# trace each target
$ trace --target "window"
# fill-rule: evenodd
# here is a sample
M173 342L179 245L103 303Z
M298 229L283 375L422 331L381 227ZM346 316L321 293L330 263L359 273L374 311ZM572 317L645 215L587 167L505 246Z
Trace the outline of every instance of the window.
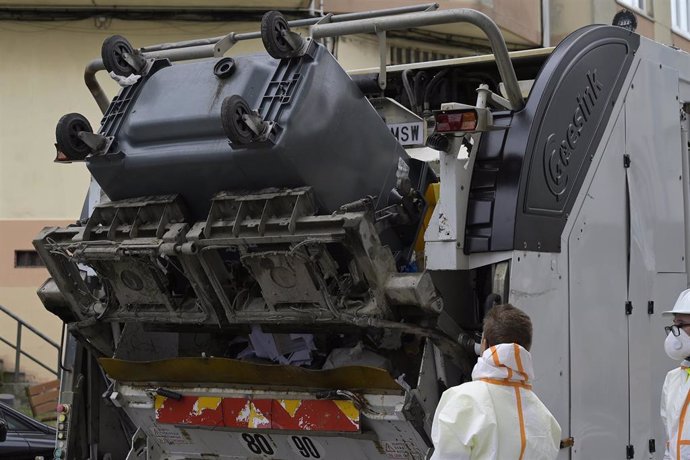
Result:
M690 8L688 7L690 2L689 0L671 0L672 24L672 29L676 32L686 35L690 35L690 22L689 18Z
M646 0L618 0L619 3L623 5L627 6L633 9L643 12L647 12L646 4ZM676 0L671 0L674 1Z
M389 64L394 65L430 61L444 59L449 59L458 57L457 55L429 50L406 47L394 46L389 46Z
M15 250L15 268L39 267L43 267L45 266L42 260L38 254L35 250Z

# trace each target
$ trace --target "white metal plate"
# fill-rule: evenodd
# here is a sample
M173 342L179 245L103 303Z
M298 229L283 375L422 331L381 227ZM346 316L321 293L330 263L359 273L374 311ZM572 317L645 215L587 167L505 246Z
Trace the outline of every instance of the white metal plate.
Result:
M566 250L559 254L552 254L516 251L513 256L510 269L510 293L508 301L530 315L533 325L533 342L531 350L535 370L534 391L560 424L563 438L568 437L570 432L569 377L568 293L568 255ZM569 450L562 450L558 459L564 460L569 458Z
M631 216L631 230L644 234L644 263L659 272L672 272L677 273L685 271L685 244L681 172L680 119L680 106L678 100L678 72L666 65L642 60L635 75L632 86L625 97L626 131L626 153L630 155L631 163L628 173L631 199L636 205L636 214Z
M629 318L630 387L630 442L643 458L663 458L665 438L659 414L661 390L665 373L676 365L663 352L664 327L670 320L661 316L662 311L670 309L677 295L686 285L685 273L656 273L684 271L684 237L682 185L680 181L681 161L681 131L677 98L678 92L678 72L656 62L642 60L633 79L633 86L626 95L626 151L632 159L627 172L630 197L630 251L629 298L634 308ZM654 440L655 452L649 453L649 440ZM653 315L649 313L649 301L654 301Z
M420 145L424 144L424 122L414 122L412 123L397 123L393 124L389 123L387 126L393 135L401 145L405 146Z
M623 117L619 117L613 128L602 157L590 186L579 193L586 193L580 209L573 209L574 224L568 242L570 283L571 397L571 435L575 440L571 459L578 460L623 458L628 439L628 349L627 318L625 314L625 300L627 296L627 267L625 171L623 167L622 154L625 143Z

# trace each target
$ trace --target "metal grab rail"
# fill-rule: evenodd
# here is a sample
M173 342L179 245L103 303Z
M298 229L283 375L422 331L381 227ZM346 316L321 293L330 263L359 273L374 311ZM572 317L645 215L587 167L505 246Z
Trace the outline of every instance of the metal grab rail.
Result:
M507 94L514 110L518 110L524 107L524 102L515 72L509 57L505 41L500 30L493 20L481 12L470 9L439 10L432 13L411 13L386 17L355 20L341 23L331 23L317 24L311 27L311 36L315 39L345 35L367 33L383 34L387 31L392 30L434 25L465 22L473 24L479 28L486 34L495 57L501 79L505 85Z
M438 4L432 3L420 5L359 13L353 13L298 20L287 22L291 27L310 26L310 34L313 39L363 33L376 33L380 38L381 66L380 84L385 85L385 61L383 55L386 31L434 25L454 23L470 23L481 29L487 37L491 46L501 78L505 85L507 94L513 110L520 110L525 104L503 35L493 20L479 11L468 9L437 10ZM238 34L230 32L227 36L154 45L140 49L146 58L168 58L175 61L221 56L238 41L261 38L260 32ZM87 65L84 75L85 82L103 113L108 109L109 101L95 77L96 72L104 69L102 59L95 59Z
M311 18L294 20L287 23L292 28L296 28L310 26L321 23L339 23L349 21L388 16L397 15L407 13L425 11L432 11L438 9L438 3L426 3L424 4L394 8L361 12L322 16ZM234 42L244 40L261 38L261 32L248 32L238 34L232 33L228 35L204 39L192 40L173 43L154 45L141 48L141 51L146 54L155 51L163 51L172 49L210 45L215 45L224 39L229 38Z
M17 328L16 339L14 344L0 336L0 341L11 347L15 350L15 367L14 371L16 384L19 380L21 355L23 355L50 372L59 377L59 372L61 368L62 346L52 340L10 311L5 306L0 305L0 311L14 320L17 324ZM21 349L22 333L25 327L45 342L57 350L57 366L53 369L37 358Z
M180 61L221 56L239 41L261 38L261 32L236 33L232 32L228 35L210 38L160 44L141 48L142 54L147 58L167 58L173 61ZM336 23L380 17L405 13L424 11L435 11L439 6L436 2L389 9L353 13L349 13L289 21L288 26L293 27L303 27L325 22L330 23ZM104 115L110 102L102 89L95 76L97 72L105 69L102 59L95 59L86 66L84 73L85 82Z

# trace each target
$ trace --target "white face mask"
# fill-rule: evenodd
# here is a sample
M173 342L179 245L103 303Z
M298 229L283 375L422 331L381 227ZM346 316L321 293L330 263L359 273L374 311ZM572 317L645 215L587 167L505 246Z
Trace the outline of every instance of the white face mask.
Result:
M680 335L677 337L670 333L667 335L664 346L666 354L672 359L681 361L690 356L690 337L681 327L680 331Z

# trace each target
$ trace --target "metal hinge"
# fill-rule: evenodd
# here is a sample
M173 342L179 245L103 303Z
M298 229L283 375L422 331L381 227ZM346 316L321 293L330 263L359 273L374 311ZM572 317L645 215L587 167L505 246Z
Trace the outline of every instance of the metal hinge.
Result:
M649 453L655 453L656 449L655 444L655 439L649 439Z
M648 314L650 314L650 315L654 313L654 301L650 300L649 302L648 300Z
M631 159L629 154L624 154L623 159L624 164L624 168L629 168L631 163Z
M627 445L626 448L626 459L633 459L634 457L634 446L632 445Z
M633 310L633 305L631 301L626 301L625 304L625 314L627 315L631 315Z

